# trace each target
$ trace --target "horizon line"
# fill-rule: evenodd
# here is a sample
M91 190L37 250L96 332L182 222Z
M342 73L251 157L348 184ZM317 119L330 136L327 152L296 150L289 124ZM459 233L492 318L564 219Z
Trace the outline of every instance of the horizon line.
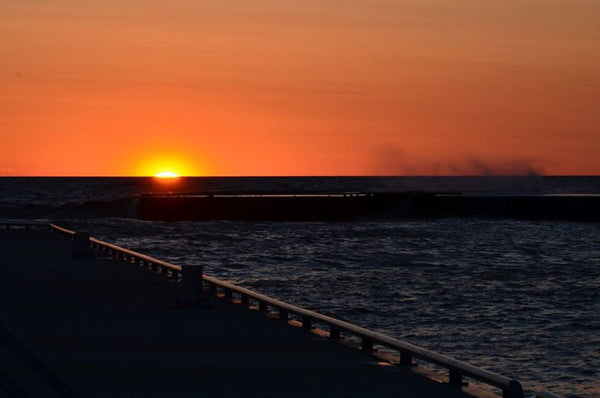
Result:
M177 177L173 177L173 179L182 178L441 178L464 177L600 177L600 174L541 174L532 173L528 174L445 174L399 175L372 175L348 174L330 175L326 174L320 175L181 175ZM0 175L0 178L153 178L160 179L153 175Z

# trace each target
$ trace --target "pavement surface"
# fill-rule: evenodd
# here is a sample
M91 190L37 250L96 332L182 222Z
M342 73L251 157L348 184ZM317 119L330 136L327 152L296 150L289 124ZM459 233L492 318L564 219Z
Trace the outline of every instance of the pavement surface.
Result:
M0 396L162 397L213 396L345 396L444 397L467 396L459 388L433 381L404 368L379 365L377 359L265 315L214 297L211 308L183 309L173 305L181 290L178 283L150 271L96 252L93 259L72 259L73 241L45 230L0 230Z

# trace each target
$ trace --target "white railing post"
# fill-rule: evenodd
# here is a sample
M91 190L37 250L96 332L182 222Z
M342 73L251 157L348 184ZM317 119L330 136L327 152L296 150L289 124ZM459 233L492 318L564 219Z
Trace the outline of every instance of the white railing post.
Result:
M203 265L183 265L181 271L182 275L181 292L180 301L182 305L189 306L196 306L202 304L204 295L203 294Z
M91 257L90 244L90 239L89 232L76 232L73 236L73 241L74 243L73 248L73 252L72 254L73 258L82 259Z

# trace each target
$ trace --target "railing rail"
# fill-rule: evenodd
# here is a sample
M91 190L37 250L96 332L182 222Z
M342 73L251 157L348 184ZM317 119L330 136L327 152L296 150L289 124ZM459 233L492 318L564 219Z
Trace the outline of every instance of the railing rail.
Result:
M49 223L50 230L53 232L58 232L66 236L73 236L75 233L75 231L69 230L60 226L51 223L50 225Z
M290 304L216 278L203 274L203 281L208 284L213 292L221 289L226 297L231 297L235 294L239 295L241 303L250 304L253 300L258 306L259 310L268 311L269 307L277 311L280 319L287 320L291 314L298 316L301 320L303 327L309 328L316 324L326 325L329 329L329 337L333 339L341 337L341 332L360 338L363 350L372 351L375 344L397 351L400 357L399 365L412 365L412 357L443 367L449 371L448 381L452 384L463 384L462 377L466 376L484 383L502 389L504 397L517 398L522 398L524 394L521 384L517 381L508 377L486 370L438 353L349 323L344 321ZM183 267L90 237L90 244L92 248L106 251L130 262L148 266L161 272L169 271L171 277L178 277ZM51 223L49 229L72 237L75 232Z

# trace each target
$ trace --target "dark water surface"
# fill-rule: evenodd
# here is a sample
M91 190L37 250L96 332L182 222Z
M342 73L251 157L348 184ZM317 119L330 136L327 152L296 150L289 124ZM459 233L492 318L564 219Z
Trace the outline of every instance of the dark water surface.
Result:
M313 222L148 222L126 218L126 199L138 193L211 190L272 190L293 189L316 190L458 190L469 192L518 193L600 193L599 177L467 177L457 178L285 178L190 179L166 183L142 178L48 179L0 179L0 217L48 219L74 229L85 229L101 239L178 264L204 264L206 273L304 307L332 315L520 380L528 390L546 390L562 396L600 396L600 227L599 223L466 218L444 218L424 220L325 223Z

